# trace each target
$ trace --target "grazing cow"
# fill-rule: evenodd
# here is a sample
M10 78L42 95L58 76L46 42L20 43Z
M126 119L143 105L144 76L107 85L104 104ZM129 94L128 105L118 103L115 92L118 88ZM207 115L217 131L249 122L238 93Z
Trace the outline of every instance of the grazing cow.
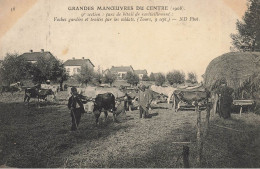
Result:
M31 87L33 88L27 88L25 89L25 93L24 102L28 101L26 102L28 102L28 107L29 105L30 98L37 98L38 100L38 104L40 100L41 99L47 101L47 96L49 95L53 95L54 98L55 96L52 90L50 89L40 89L36 87Z
M193 102L198 102L200 106L201 105L203 104L203 101L207 100L209 96L209 92L204 89L200 88L196 88L198 89L182 89L176 90L173 94L174 99L173 104L173 106L175 110L176 113L180 107L180 103L183 102L188 103L186 104L192 105L195 103Z

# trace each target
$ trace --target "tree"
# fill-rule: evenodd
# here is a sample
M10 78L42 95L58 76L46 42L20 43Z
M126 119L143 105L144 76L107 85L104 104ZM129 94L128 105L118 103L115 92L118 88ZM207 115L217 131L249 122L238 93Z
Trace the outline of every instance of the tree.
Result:
M188 76L187 82L194 84L194 83L198 83L197 78L197 74L194 72L190 72L189 71Z
M180 84L181 84L185 82L185 76L184 72L182 72L178 70L175 70L172 72L167 73L166 78L170 84L171 85L175 84L173 83Z
M80 74L76 75L76 78L78 82L82 84L86 84L86 85L92 81L94 77L94 72L92 68L90 68L86 65L85 65L81 67Z
M32 64L27 62L22 58L17 55L19 54L11 54L7 53L5 58L0 69L0 74L2 82L8 85L9 85L12 83L17 82L30 77L31 68Z
M143 81L149 81L150 80L148 76L149 75L144 74L142 78Z
M149 79L150 77L150 81L155 81L155 76L153 72L151 73Z
M166 80L165 75L161 74L163 73L158 73L157 77L156 75L155 78L155 84L159 86L162 86L163 84Z
M107 83L111 84L110 85L111 87L112 84L112 82L113 84L116 79L116 75L111 73L112 72L107 72L109 73L105 74L104 78L104 82Z
M130 72L127 72L125 79L128 81L126 82L132 85L137 85L139 83L139 79L138 75L129 71Z
M231 34L232 42L233 46L239 51L255 51L256 49L260 50L260 16L260 1L258 0L248 0L248 8L244 15L242 19L242 21L237 20L236 25L236 26L238 33L236 34Z
M97 72L98 73L94 73L94 75L95 81L99 84L103 83L102 82L103 77L101 73Z
M63 64L60 61L53 57L49 58L48 58L40 56L37 58L37 62L34 64L32 64L31 74L33 75L33 79L32 79L34 83L43 83L47 81L45 80L50 80L55 82L59 82L61 86L63 82L63 81L67 80L68 74L67 76L66 71Z

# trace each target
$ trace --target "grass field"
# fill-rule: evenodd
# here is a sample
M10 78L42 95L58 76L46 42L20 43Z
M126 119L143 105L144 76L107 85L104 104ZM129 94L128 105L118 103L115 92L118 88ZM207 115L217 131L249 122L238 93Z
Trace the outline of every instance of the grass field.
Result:
M29 109L23 102L23 92L12 95L7 93L0 97L0 165L4 164L13 167L28 167L32 168L55 167L118 167L126 168L139 167L137 168L150 167L155 168L183 167L181 155L182 153L182 144L176 144L172 142L191 141L190 148L190 167L197 167L196 158L196 114L192 111L181 111L176 113L171 110L169 105L162 103L153 108L148 119L139 119L139 114L138 110L121 114L118 118L119 122L115 124L112 120L112 114L109 114L109 121L103 122L104 116L102 113L100 125L96 127L93 114L83 114L78 132L70 132L71 118L68 110L66 106L66 92L62 92L58 93L58 100L53 103L42 103L39 109L33 100ZM202 167L260 167L260 116L250 113L243 113L241 118L238 114L232 114L232 118L228 120L221 119L217 116L211 116L209 134L204 146ZM205 113L203 110L202 115L203 123L205 120ZM229 127L224 128L220 126Z

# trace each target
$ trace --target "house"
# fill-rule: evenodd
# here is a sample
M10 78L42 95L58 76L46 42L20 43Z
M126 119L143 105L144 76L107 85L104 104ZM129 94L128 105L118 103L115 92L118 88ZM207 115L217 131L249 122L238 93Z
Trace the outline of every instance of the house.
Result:
M64 66L66 70L67 73L68 71L69 76L72 76L80 73L82 66L86 66L85 65L92 69L94 69L95 66L94 65L89 59L85 59L83 56L82 59L75 59L74 57L71 59L67 60L64 64Z
M24 53L18 57L21 57L25 59L25 61L33 63L36 63L39 57L42 57L48 59L56 59L52 54L52 53L48 51L44 51L44 49L40 49L42 50L39 52L33 52L33 50L30 50L30 52Z
M109 69L105 69L107 70L102 71L102 76L104 77L106 74L111 73Z
M145 69L143 70L136 70L134 71L136 75L137 74L139 77L140 80L141 78L141 81L144 75L148 75L147 70Z
M121 66L117 67L113 66L111 67L110 72L117 75L117 79L124 79L127 73L127 72L131 72L134 73L134 70L131 65L129 66Z

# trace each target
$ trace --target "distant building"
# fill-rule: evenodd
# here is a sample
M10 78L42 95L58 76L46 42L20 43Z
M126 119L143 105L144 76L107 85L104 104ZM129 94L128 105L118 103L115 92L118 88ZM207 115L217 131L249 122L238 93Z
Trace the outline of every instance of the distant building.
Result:
M134 70L131 65L129 66L121 66L117 67L113 66L112 67L110 70L110 72L117 75L117 79L124 79L127 73L127 72L131 72L134 73Z
M69 76L72 76L80 73L82 66L83 66L87 65L90 69L94 69L95 66L94 65L89 59L85 59L83 56L82 59L75 59L75 58L67 60L64 64L64 66L66 70L67 73L68 71Z
M52 54L52 53L48 51L44 51L44 49L41 49L41 52L33 52L33 50L30 50L30 52L24 53L18 57L21 57L25 59L25 61L33 63L36 63L37 62L39 57L42 57L46 59L56 59Z
M102 72L103 77L107 74L111 72L109 71L111 70L107 69L103 71Z
M136 70L134 71L136 75L137 74L139 77L139 79L142 79L144 75L148 75L147 70L145 69L143 70Z

